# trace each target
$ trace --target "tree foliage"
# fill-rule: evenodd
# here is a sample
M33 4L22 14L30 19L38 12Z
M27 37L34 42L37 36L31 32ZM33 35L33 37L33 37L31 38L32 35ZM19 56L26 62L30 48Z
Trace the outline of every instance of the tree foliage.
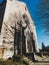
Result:
M42 50L46 49L45 48L45 46L43 42L42 43Z

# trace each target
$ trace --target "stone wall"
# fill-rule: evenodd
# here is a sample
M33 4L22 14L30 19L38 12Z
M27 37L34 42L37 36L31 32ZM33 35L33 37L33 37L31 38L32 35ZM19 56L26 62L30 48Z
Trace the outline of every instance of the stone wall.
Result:
M36 29L35 29L35 26L33 21L30 15L26 5L24 2L16 1L16 0L7 0L6 10L5 10L5 15L4 14L3 25L2 24L1 37L2 37L2 43L7 50L6 51L9 52L9 57L11 53L11 57L13 54L12 51L10 50L11 49L11 46L14 49L14 33L15 33L15 25L16 25L16 30L21 32L22 31L22 28L24 33L23 34L26 37L26 40L29 40L30 39L30 36L29 35L31 35L31 33L33 33L33 36L32 37L35 42L34 45L35 45L35 50L36 50L36 53L38 51L38 42L37 42L37 37L36 37ZM32 49L32 51L29 51L29 50L27 51L27 49L29 49L29 48L27 48L28 45L27 45L27 41L25 43L26 44L26 50L28 53L33 52L33 46L32 46L32 42L30 41L31 43L29 43L31 47L32 46L31 49ZM21 40L20 40L20 43L19 44L21 48L22 51L22 46L21 46L21 42L23 44L22 42L21 36L20 37ZM29 35L27 36L28 33L27 32L29 31ZM20 25L20 22L21 22L21 25ZM16 50L17 50L17 47ZM14 53L14 50L13 50ZM5 55L6 55L7 53ZM22 34L22 33L21 34ZM29 39L28 39L29 38Z

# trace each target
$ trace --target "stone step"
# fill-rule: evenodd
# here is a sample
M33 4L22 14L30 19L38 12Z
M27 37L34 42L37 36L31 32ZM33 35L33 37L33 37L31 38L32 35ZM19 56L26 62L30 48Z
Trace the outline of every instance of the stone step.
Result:
M23 61L27 63L29 65L33 65L34 63L32 60L28 59L29 58L24 56L23 59Z
M35 60L41 61L45 61L43 60L47 58L46 56L42 56L42 57L35 54L35 56L34 54Z

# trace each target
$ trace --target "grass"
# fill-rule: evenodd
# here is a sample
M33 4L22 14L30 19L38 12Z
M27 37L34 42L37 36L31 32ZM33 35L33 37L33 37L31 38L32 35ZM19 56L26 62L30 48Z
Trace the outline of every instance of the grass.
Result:
M17 62L12 60L8 60L6 61L0 61L0 65L26 65L22 62Z
M13 59L9 59L4 61L3 59L0 59L0 65L25 65L23 62L23 56L21 55L15 55L14 57L14 61Z

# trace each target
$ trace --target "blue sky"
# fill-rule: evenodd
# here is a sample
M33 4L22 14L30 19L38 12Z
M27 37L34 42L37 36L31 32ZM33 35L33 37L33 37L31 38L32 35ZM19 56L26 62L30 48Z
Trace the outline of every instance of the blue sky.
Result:
M39 27L40 23L38 26L38 21L34 18L38 16L36 15L37 13L36 12L38 8L38 6L37 6L40 2L42 0L20 0L26 3L28 7L28 8L33 20L34 20L34 22L36 25L36 29L38 41L38 47L41 48L41 43L44 42L45 46L49 45L49 37L44 33L44 29L42 29ZM4 0L0 0L0 4L2 1Z
M4 2L2 1L4 0L0 0L0 3Z

